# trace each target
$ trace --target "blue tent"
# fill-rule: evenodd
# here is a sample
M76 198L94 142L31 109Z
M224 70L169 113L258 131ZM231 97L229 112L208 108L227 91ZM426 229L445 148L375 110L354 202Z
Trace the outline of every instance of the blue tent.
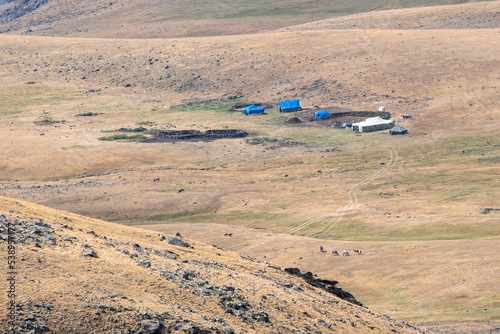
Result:
M324 118L329 116L329 112L326 110L322 110L324 111L319 111L315 112L314 117L314 119L315 121L319 119Z
M303 109L300 107L299 100L297 99L293 99L295 100L281 101L278 104L278 111L281 112L286 112L297 111Z
M242 114L246 115L257 114L263 114L265 110L264 108L259 107L255 105L251 105L241 110Z

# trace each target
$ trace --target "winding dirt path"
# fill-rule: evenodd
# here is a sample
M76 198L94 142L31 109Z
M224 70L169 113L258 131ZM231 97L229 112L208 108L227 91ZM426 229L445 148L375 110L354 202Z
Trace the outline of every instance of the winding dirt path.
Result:
M388 172L396 163L398 159L398 153L393 147L387 147L390 157L390 161L382 168L369 177L354 185L350 188L347 194L348 196L348 203L343 207L339 209L335 212L322 215L305 222L302 224L290 230L289 233L293 234L305 229L315 223L327 219L333 219L326 223L323 228L313 235L313 237L329 232L348 212L356 209L359 205L358 191L364 186L372 182ZM271 237L254 243L245 248L252 249L253 249L262 244L271 242L280 238L280 234L276 234ZM241 251L245 251L244 247Z
M364 186L372 182L386 173L398 161L398 155L396 150L391 147L387 147L390 155L390 161L381 169L368 178L352 186L348 192L348 203L343 207L333 213L328 213L310 220L290 230L290 233L296 233L306 228L315 223L328 218L333 220L327 223L321 231L317 232L317 235L330 231L346 214L348 212L359 206L358 191Z

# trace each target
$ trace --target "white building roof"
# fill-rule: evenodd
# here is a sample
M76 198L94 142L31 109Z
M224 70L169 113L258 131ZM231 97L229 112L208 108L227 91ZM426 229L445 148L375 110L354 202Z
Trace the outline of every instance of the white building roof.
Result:
M380 124L391 124L395 121L391 120L385 120L378 116L376 117L374 117L368 118L361 122L357 123L353 123L353 127L355 125L360 126L364 126Z

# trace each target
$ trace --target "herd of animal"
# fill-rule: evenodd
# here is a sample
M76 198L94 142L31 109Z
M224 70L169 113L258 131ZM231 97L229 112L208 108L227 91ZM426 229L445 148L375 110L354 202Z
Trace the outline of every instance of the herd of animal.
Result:
M356 255L361 255L362 253L363 252L359 249L354 249L354 253L358 254ZM350 256L349 252L347 250L343 250L342 253L343 256ZM337 250L332 250L331 253L335 256L339 256L339 254ZM320 246L320 252L323 253L327 253L323 246ZM225 233L224 236L232 237L232 233Z
M356 255L361 255L362 253L363 252L359 249L354 249L354 253L358 254ZM349 252L345 250L343 250L342 255L345 256L350 256ZM332 255L339 256L339 252L338 254L337 250L332 250ZM320 246L320 252L322 253L326 253L323 246Z

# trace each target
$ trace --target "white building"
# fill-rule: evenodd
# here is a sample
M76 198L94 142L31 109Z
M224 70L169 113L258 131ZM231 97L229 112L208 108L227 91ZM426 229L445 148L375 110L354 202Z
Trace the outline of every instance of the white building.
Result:
M369 132L390 129L395 126L394 125L394 120L385 120L380 117L376 117L368 118L361 122L352 124L352 130L358 132Z

